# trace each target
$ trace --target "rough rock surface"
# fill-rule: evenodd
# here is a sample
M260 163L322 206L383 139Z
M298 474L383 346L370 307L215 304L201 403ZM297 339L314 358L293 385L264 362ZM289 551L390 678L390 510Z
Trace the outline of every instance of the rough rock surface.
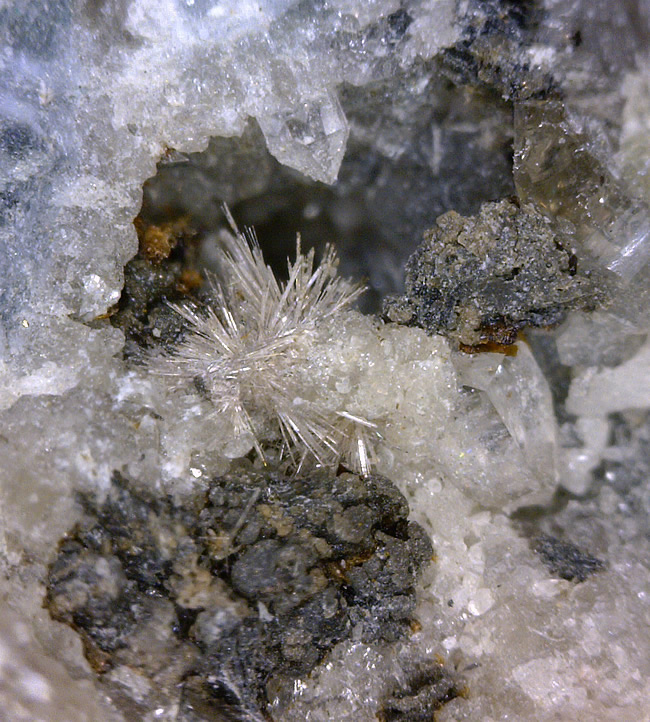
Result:
M531 57L529 43L543 17L541 6L531 2L515 2L496 0L471 0L459 8L462 19L463 33L455 45L441 54L441 62L445 71L458 81L484 87L492 87L505 97L525 98L531 96L548 94L556 82L554 75L550 68L536 66Z
M131 260L125 269L125 284L119 303L110 318L111 324L123 331L125 338L125 346L123 352L125 358L144 358L144 353L158 347L173 348L182 337L184 328L183 319L167 304L187 298L187 294L183 292L183 266L179 261L155 265L142 258Z
M404 636L413 622L416 580L433 555L430 540L420 526L407 520L408 506L404 497L386 478L376 476L365 479L349 474L294 478L244 471L213 480L206 491L178 506L136 490L117 472L107 498L99 507L90 499L83 500L90 518L66 536L49 571L47 605L53 617L74 627L82 636L90 663L109 685L117 685L122 674L138 675L152 702L164 697L179 704L182 716L192 707L194 719L214 719L214 714L261 716L268 703L267 685L277 686L309 673L335 644L351 636L366 643L394 642ZM132 695L124 710L143 702Z
M561 541L555 537L544 535L536 539L534 548L550 571L552 575L571 581L575 579L579 582L584 581L589 575L603 568L603 562L591 555L581 550L573 544Z
M379 722L428 722L433 719L436 711L449 701L463 695L464 691L460 676L446 669L440 664L432 661L427 664L421 663L413 668L405 671L405 679L403 683L395 687L383 702L382 707L378 714Z
M406 266L406 292L404 297L388 301L383 312L393 321L421 326L430 332L445 335L468 347L491 343L513 344L519 330L527 326L549 326L559 324L569 309L594 306L598 296L595 285L589 277L578 272L578 258L550 226L549 221L531 206L520 207L517 202L505 200L497 203L484 204L476 217L464 218L453 210L439 217L434 228L425 233L423 243L411 257Z
M484 203L516 195L522 206L532 202L571 238L581 274L588 264L619 279L607 309L571 312L558 328L528 330L516 353L459 353L442 336L350 313L319 329L312 354L300 366L313 394L377 425L375 470L394 481L436 548L436 563L423 572L416 595L420 629L396 642L367 644L351 636L335 645L310 674L271 689L269 715L283 722L373 722L387 704L428 714L445 685L459 671L468 690L435 711L439 722L504 720L637 722L646 718L650 687L649 569L650 248L647 198L650 187L650 5L644 0L371 0L101 0L4 0L0 8L0 600L0 709L16 720L180 721L179 707L163 692L184 663L172 628L179 620L170 598L146 597L152 613L131 645L157 682L124 663L98 675L84 656L79 634L42 609L46 580L61 537L83 517L75 498L81 490L99 510L115 469L140 482L148 499L174 497L174 509L207 492L209 482L239 468L251 445L223 415L210 415L195 387L176 393L124 358L125 332L131 349L176 340L164 300L192 280L175 271L161 284L146 273L130 275L124 324L115 329L107 318L124 290L125 266L140 247L148 264L179 252L176 223L186 216L197 232L191 260L208 268L226 200L240 223L256 226L268 261L283 271L299 230L306 246L337 242L343 274L369 278L368 309L377 311L385 294L402 294L403 264L438 216L450 210L472 218ZM605 565L578 584L553 575L530 544L542 534L573 544ZM198 673L182 687L185 720L214 716ZM264 417L256 419L269 459L278 447ZM101 558L98 587L112 594L111 569ZM224 592L223 606L234 619L242 610ZM146 227L137 231L132 220L143 210Z

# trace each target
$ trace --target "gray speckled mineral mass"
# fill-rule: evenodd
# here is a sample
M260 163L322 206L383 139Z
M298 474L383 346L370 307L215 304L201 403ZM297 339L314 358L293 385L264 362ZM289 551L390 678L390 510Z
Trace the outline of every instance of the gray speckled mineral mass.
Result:
M647 721L650 692L650 338L650 7L645 0L258 0L4 0L0 13L0 716L12 722L419 721Z

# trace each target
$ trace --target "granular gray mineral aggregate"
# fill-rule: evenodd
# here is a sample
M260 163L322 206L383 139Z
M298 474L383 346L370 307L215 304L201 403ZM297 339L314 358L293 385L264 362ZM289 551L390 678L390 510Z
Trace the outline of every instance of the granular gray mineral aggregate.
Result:
M182 506L153 496L116 472L108 496L102 504L83 496L86 519L64 538L49 572L46 604L54 618L72 626L82 637L87 657L118 706L129 714L152 705L179 704L179 720L265 719L268 688L277 689L314 669L335 644L352 636L367 643L390 643L404 637L413 621L416 582L423 567L432 559L432 546L423 529L408 519L408 502L389 480L379 476L363 478L347 473L336 476L323 472L300 478L288 478L278 473L246 471L214 479Z
M384 699L378 715L379 722L428 722L435 719L435 712L448 702L464 694L465 690L461 675L433 660L416 662L409 668L403 670L405 677L404 683L395 686Z
M560 323L570 309L595 307L603 296L590 276L579 269L579 261L565 240L554 231L549 220L531 205L520 206L518 202L509 199L482 205L478 215L465 218L452 210L438 217L435 227L426 232L422 243L410 258L406 267L404 296L388 298L383 311L390 321L421 327L431 333L438 333L469 347L493 343L505 345L515 342L519 330L528 327L547 327Z
M604 562L579 548L571 542L562 541L552 535L543 535L534 540L534 550L540 557L552 575L564 579L571 581L583 582L592 574L604 568Z
M471 85L491 88L505 98L518 100L530 97L545 97L555 89L557 81L552 74L531 63L527 49L536 42L536 35L543 11L542 6L531 2L504 2L500 0L470 0L458 6L461 33L461 37L452 47L444 49L439 55L440 69L458 85Z

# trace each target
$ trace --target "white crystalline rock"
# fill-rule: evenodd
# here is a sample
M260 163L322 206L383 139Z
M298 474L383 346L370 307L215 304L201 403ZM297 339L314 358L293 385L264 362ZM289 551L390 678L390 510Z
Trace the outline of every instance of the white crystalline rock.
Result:
M421 330L388 325L353 311L339 313L323 321L291 351L294 355L288 380L300 395L293 403L314 404L331 419L361 419L350 433L352 444L360 427L364 429L371 458L377 456L373 467L393 479L403 463L427 476L440 474L474 500L496 509L512 508L517 504L548 501L557 483L552 472L554 421L550 407L550 392L529 352L522 351L518 364L501 364L494 383L494 397L461 394L448 343L441 337L431 337ZM217 450L221 455L232 458L246 454L254 443L248 431L233 438L233 429L223 428L224 418L216 416L210 403L195 396L195 404L184 413L177 407L178 426L172 426L163 438L169 476L180 476L189 460L188 434L197 434L188 417L203 417L202 448ZM273 422L273 408L250 406L247 411L255 415L257 425L264 428ZM514 402L507 403L507 394L517 391ZM543 470L539 454L544 455L546 465ZM528 373L529 385L520 390ZM168 417L163 407L156 412ZM535 378L542 392L529 379ZM343 448L343 458L350 459Z
M348 141L348 123L337 96L341 83L364 83L382 76L388 46L379 38L364 37L367 28L384 22L400 5L392 0L363 4L337 1L323 3L316 9L292 0L233 1L139 0L73 4L60 0L45 4L10 0L0 10L0 133L0 195L4 220L0 227L0 269L4 290L2 316L9 329L27 308L48 315L74 315L88 321L113 306L123 284L122 266L138 250L132 221L140 207L143 182L155 173L155 165L172 147L184 152L203 150L211 136L240 136L249 117L257 119L270 151L283 163L319 181L334 182ZM430 54L452 39L450 14L418 3L410 11L413 22L425 17L422 33L435 26L438 39L430 43ZM419 53L415 49L409 59L393 58L391 63L412 62Z
M529 395L514 393L507 408L505 388L516 388L517 368L528 368L533 382L539 376L523 347L507 368L511 386L499 387L501 409L490 401L489 390L505 360L502 355L456 357L441 337L429 337L421 330L387 325L351 311L317 329L311 343L312 355L299 371L311 379L311 388L332 406L374 422L383 437L376 442L376 470L391 477L408 497L413 516L432 535L437 559L423 579L417 615L423 629L404 645L405 654L427 658L435 651L475 666L467 676L471 697L452 702L440 711L440 720L485 719L489 710L506 710L522 719L618 718L617 695L601 687L604 674L626 692L630 708L638 715L644 689L644 611L647 577L642 571L643 543L639 541L636 560L612 538L608 545L609 568L578 586L552 579L501 509L531 495L548 497L555 487L548 479L528 471L520 443L509 433L501 415L524 419L548 413L548 391L531 383ZM170 393L163 381L137 368L125 374L115 360L113 367L101 367L97 348L85 361L87 368L104 370L87 374L60 395L24 397L3 415L2 479L2 565L14 582L3 585L8 601L17 607L26 590L16 573L26 552L34 559L52 560L57 542L79 515L71 496L76 488L103 494L114 468L157 490L183 494L228 468L228 455L248 452L253 441L236 437L225 419L207 415L206 400L190 392ZM350 642L329 658L328 664L307 680L282 718L296 721L305 719L372 720L400 665L395 653ZM42 636L57 628L39 608L43 590L36 572L24 613ZM609 637L629 653L618 662L607 655ZM68 656L77 665L84 665L80 649ZM79 348L59 349L73 361ZM545 680L534 684L534 670ZM577 692L567 704L567 690ZM471 381L474 391L460 388ZM618 514L614 498L610 514Z
M557 471L554 467L556 456L556 437L555 418L549 386L527 344L520 342L516 357L506 357L499 366L492 381L486 389L488 396L496 408L513 438L517 441L529 466L540 476L550 475L554 483L557 479Z
M3 719L15 722L58 722L64 719L79 722L107 722L111 719L109 710L103 708L101 697L95 690L90 679L74 679L62 663L44 654L44 650L34 637L28 621L21 618L3 603L0 619L0 707Z
M415 56L426 58L432 57L440 47L450 47L460 39L460 32L454 21L457 8L456 0L437 0L437 2L423 6L421 14L415 18L410 30L412 41L408 51Z
M646 388L650 374L647 354L643 349L647 331L647 314L632 314L634 321L624 316L624 300L619 299L612 310L590 314L573 313L556 333L555 343L561 363L574 368L566 410L578 415L576 421L563 427L567 442L561 451L562 485L573 493L584 494L592 482L592 473L602 460L608 444L610 431L607 415L630 408L645 408L648 401Z
M650 56L639 57L639 68L626 74L622 90L626 101L623 109L621 145L617 158L622 168L625 180L636 190L640 197L650 198Z
M0 361L0 410L8 408L21 396L60 395L72 388L82 379L98 373L106 373L106 369L101 370L101 363L112 364L111 357L120 352L123 344L123 334L114 328L91 329L66 318L45 318L30 315L31 321L26 318L16 327L11 335L12 352L7 361ZM57 338L57 344L52 343L53 338Z
M374 18L381 16L385 17L395 12L400 9L400 4L399 0L368 0L364 3L360 3L355 0L329 0L329 6L333 9L351 17L355 18L361 27L365 27L372 22Z
M520 451L525 465L538 477L548 479L552 485L556 484L558 471L555 463L557 455L557 430L551 394L548 384L527 343L520 342L515 356L507 357L501 354L483 354L466 357L458 355L455 361L462 383L485 392Z
M601 462L606 452L610 431L607 416L613 412L646 408L649 401L648 388L650 381L650 358L645 341L647 318L635 323L608 312L589 314L573 313L558 331L555 342L560 360L563 364L574 368L566 409L579 416L573 424L565 424L564 431L570 431L566 447L561 450L562 486L576 494L584 494L592 482L592 473Z
M578 586L564 580L553 579L503 515L473 514L455 491L444 488L427 509L423 490L410 501L418 516L427 515L435 526L433 538L436 549L434 568L426 575L416 615L422 627L402 649L409 648L414 657L431 660L432 649L443 655L449 665L464 669L468 695L448 703L435 714L443 722L511 718L519 720L624 720L645 719L645 705L650 688L648 682L646 652L650 639L647 623L648 578L639 565L643 553L631 557L613 544L612 567ZM284 719L295 722L307 719L370 722L375 719L382 698L404 672L395 668L399 653L347 642L328 657L328 661L302 687ZM345 692L352 684L358 692L353 698ZM619 553L628 558L628 566L619 562Z
M526 693L530 697L542 703L549 702L554 705L561 705L566 708L569 704L573 704L579 708L584 706L587 701L587 692L583 686L567 684L564 667L562 660L558 655L548 658L532 660L515 668L513 672L513 678Z
M644 409L650 407L650 343L645 343L632 358L614 368L599 369L595 367L590 367L581 372L572 382L566 408L572 413L584 416L602 416L627 409Z
M581 495L587 491L592 482L592 472L603 459L603 455L608 443L609 433L609 425L606 419L602 417L585 417L578 418L574 426L574 431L578 436L581 446L562 449L561 453L562 483L563 487L575 494Z
M473 615L480 616L489 610L493 605L495 600L492 594L488 588L481 588L476 590L476 591L469 602L467 606L468 611Z
M89 209L101 207L112 206L119 208L128 208L131 200L125 195L121 195L121 189L113 186L104 179L90 175L82 175L64 188L60 189L53 195L52 202L55 207L75 207L83 209Z
M376 470L394 479L408 497L414 516L432 535L439 561L425 579L418 615L423 625L420 649L436 649L440 639L455 637L465 654L494 657L501 647L496 640L511 627L511 596L534 594L532 582L546 579L545 571L498 509L530 495L550 494L554 488L545 479L524 471L525 463L517 442L511 437L486 392L459 392L458 377L447 342L418 330L384 324L351 311L317 329L309 363L299 370L311 379L311 388L331 405L376 424L382 438L378 440ZM183 494L212 474L225 472L231 444L242 444L237 453L247 453L252 440L238 440L224 418L206 414L206 401L191 393L170 393L163 382L138 368L124 375L116 366L112 371L88 375L60 396L32 396L23 398L3 415L2 516L3 560L9 574L21 563L23 549L34 558L52 560L57 542L77 517L72 494L77 488L103 494L115 468L153 488ZM351 719L360 714L363 684L371 685L376 701L382 688L368 678L365 682L349 666L350 658L341 657L343 668L331 673L349 678L345 715L329 703L317 709L337 710L335 719ZM320 704L329 687L324 681L322 688L310 686L287 719L305 719L301 703L314 693ZM16 603L25 590L17 580L7 588L8 598ZM47 634L48 622L41 617L37 627ZM382 657L389 670L396 663L390 655ZM42 588L31 596L39 608ZM196 478L197 458L206 472ZM519 580L505 592L504 579ZM88 366L96 369L99 360L89 357ZM476 689L488 689L492 682L485 680ZM535 570L519 578L522 567ZM493 453L498 444L509 453ZM479 503L498 511L480 511ZM78 350L68 348L71 360Z
M645 338L645 325L634 324L612 313L597 312L592 314L572 313L556 335L555 342L561 363L567 366L582 366L586 367L603 365L611 367L618 365L632 356L642 344Z

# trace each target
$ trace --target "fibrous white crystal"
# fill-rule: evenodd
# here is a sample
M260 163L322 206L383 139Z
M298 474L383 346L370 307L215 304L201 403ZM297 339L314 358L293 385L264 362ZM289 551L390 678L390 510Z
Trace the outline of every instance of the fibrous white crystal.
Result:
M368 473L366 442L360 434L363 427L373 428L372 424L352 416L344 407L333 409L319 398L305 398L316 387L310 365L321 353L317 340L320 326L335 318L360 295L363 289L335 276L337 262L334 250L330 247L319 265L314 268L314 250L303 256L298 239L295 260L289 262L287 283L281 285L265 262L254 234L238 233L222 237L224 247L219 254L220 270L225 283L212 285L216 303L202 311L186 305L174 308L189 325L189 333L172 354L153 360L150 365L152 371L170 378L178 389L200 378L217 414L230 419L236 435L252 438L258 453L265 458L251 418L256 409L276 421L288 454L296 452L300 461L310 456L322 464L337 462L342 458L352 461L341 447L349 435L360 450L356 457L362 471ZM348 431L341 424L351 420L360 431Z

